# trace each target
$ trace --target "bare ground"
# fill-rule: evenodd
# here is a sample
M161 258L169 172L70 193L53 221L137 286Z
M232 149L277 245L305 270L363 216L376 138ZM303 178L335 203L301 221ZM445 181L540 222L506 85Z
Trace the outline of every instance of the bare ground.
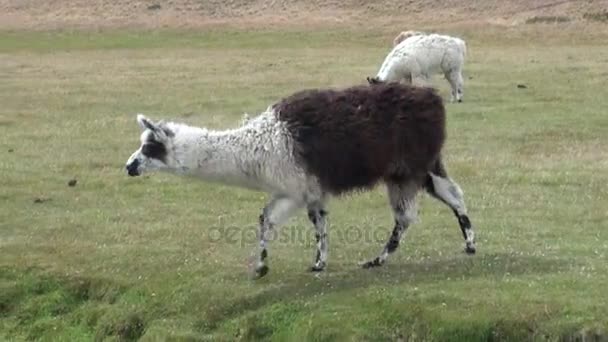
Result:
M87 29L110 28L198 28L215 25L274 27L279 26L327 26L368 23L374 26L389 26L394 22L422 25L494 24L504 26L518 25L534 17L558 17L573 22L584 21L583 16L587 13L602 13L608 11L608 0L460 0L381 0L377 1L355 0L164 0L0 0L0 29L17 29L40 30L63 28L82 28Z

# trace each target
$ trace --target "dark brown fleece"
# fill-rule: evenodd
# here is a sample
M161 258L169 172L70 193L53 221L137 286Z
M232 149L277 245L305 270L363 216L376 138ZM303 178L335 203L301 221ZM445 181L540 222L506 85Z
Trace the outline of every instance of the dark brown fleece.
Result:
M445 110L441 97L431 88L414 87L397 83L380 83L372 85L360 85L340 90L326 89L304 90L287 97L273 106L279 119L285 123L294 140L294 155L308 172L318 177L324 190L333 194L340 194L353 190L370 188L380 181L399 182L414 181L423 183L427 173L439 155L445 139Z

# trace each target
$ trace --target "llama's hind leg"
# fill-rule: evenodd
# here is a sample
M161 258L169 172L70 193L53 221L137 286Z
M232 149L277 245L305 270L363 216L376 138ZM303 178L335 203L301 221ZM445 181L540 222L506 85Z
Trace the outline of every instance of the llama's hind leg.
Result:
M267 248L268 240L268 232L272 229L277 227L291 217L294 212L302 206L301 203L288 197L274 197L266 206L263 210L259 218L259 230L258 234L259 242L258 260L255 266L255 273L257 277L263 277L269 270L266 260L268 256Z
M390 204L394 213L395 224L392 232L380 255L374 259L362 264L363 268L368 268L380 266L385 262L389 255L395 251L398 247L401 239L410 225L416 219L416 194L418 190L418 186L415 182L399 183L387 183L387 187Z
M465 252L472 255L476 252L475 237L474 231L468 215L464 199L463 192L457 183L450 179L446 171L441 158L436 163L432 170L428 175L425 187L428 193L450 207L457 218L461 230L465 241Z
M327 262L328 242L327 235L327 224L326 220L327 214L324 203L321 201L318 201L308 204L308 216L315 228L316 249L313 262L313 266L311 267L311 271L316 272L322 271L325 269Z
M464 89L463 91L464 84L463 86L464 81L463 80L462 72L463 71L459 70L456 77L457 87L457 92L456 90L457 97L457 101L462 103L464 94L463 95Z
M444 74L446 79L450 83L451 89L451 97L450 101L453 102L455 101L462 102L463 94L463 80L462 75L460 70L452 70Z

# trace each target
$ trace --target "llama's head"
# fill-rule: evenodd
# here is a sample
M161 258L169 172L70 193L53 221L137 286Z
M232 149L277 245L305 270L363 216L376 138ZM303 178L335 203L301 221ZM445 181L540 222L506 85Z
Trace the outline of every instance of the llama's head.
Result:
M138 176L145 172L167 169L176 167L176 162L175 158L172 154L174 132L167 127L165 123L161 121L156 124L142 114L137 114L137 120L143 131L140 138L141 142L140 148L131 155L126 164L126 169L129 176Z
M366 79L369 84L372 85L383 83L385 82L381 81L378 77L369 77L369 75Z

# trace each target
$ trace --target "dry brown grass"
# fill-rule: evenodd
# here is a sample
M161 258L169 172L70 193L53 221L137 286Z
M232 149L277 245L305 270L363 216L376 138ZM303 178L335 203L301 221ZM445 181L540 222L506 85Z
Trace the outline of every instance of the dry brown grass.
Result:
M30 29L39 30L65 28L97 29L102 28L141 28L145 29L168 28L201 28L218 25L265 27L290 26L310 26L359 25L363 22L370 22L373 27L389 25L396 23L411 25L489 23L503 25L516 25L524 23L531 18L540 16L563 17L573 21L586 20L585 13L598 13L608 8L608 0L579 1L575 0L540 0L536 1L520 0L503 1L497 0L480 1L476 0L384 0L371 2L362 0L315 0L311 1L297 0L213 0L209 1L183 0L162 1L149 0L0 0L0 29Z

